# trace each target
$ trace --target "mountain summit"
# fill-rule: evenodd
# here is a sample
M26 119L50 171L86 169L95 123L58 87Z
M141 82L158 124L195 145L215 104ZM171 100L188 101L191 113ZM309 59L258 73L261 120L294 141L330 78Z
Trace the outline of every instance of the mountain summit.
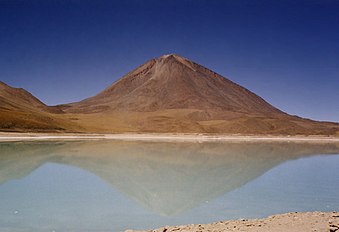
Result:
M147 62L130 72L101 92L94 96L78 102L52 107L45 105L25 90L10 87L0 82L0 130L20 131L53 130L79 132L113 133L130 132L191 133L257 134L301 135L339 135L339 123L320 122L289 115L272 106L263 99L245 88L218 74L190 60L175 54L168 54Z

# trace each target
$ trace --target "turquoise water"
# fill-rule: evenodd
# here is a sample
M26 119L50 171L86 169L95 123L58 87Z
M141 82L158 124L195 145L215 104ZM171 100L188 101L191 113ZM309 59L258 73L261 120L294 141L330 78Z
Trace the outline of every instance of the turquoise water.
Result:
M183 143L99 141L45 142L0 142L0 231L53 231L58 232L111 231L116 232L128 229L149 229L169 225L205 223L229 219L264 217L273 214L294 211L339 211L339 144L281 143Z

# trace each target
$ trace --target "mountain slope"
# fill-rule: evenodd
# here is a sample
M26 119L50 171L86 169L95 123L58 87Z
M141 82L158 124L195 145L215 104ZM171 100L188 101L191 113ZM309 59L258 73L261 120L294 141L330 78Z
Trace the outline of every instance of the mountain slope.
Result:
M45 104L35 97L30 93L24 89L20 88L14 88L0 81L0 107L3 109L18 109L25 110L29 109L32 110L36 110L53 113L63 113L63 111L57 107L53 107L45 105Z
M57 119L57 115L63 113L63 111L57 107L51 107L46 105L39 100L27 91L21 88L14 88L0 81L0 129L6 131L65 131L64 124L68 126L68 123L64 120Z

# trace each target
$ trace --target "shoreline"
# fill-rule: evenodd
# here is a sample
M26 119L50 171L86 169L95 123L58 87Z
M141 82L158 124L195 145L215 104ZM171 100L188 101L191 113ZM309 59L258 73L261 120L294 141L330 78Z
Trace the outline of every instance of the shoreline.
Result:
M330 142L339 143L339 137L329 136L323 136L311 135L307 136L301 135L290 136L278 135L243 135L213 134L200 134L178 133L132 133L110 134L90 134L64 133L60 134L56 133L36 133L0 132L0 141L8 141L53 140L102 140L118 140L141 141L195 141L200 142L209 141L213 142L220 141L230 142L234 141L256 142L326 142L326 143Z
M291 232L308 231L327 231L332 232L339 231L339 212L292 212L288 213L274 215L261 219L245 219L221 221L208 224L195 224L176 226L167 226L151 230L125 230L125 232L198 232L219 232L234 231L257 232L269 232L273 231L278 232L283 232L287 231Z

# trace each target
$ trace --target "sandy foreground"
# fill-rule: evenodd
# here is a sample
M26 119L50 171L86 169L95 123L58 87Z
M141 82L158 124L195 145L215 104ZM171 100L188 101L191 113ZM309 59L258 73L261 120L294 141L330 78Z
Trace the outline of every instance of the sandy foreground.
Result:
M0 132L0 141L11 141L34 140L81 140L86 139L90 140L97 139L124 140L157 141L279 141L312 142L335 142L335 143L339 142L339 137L321 136L287 136L253 135L234 135L212 134L177 134L163 133L135 134L131 133L119 134L80 134L72 133L62 134L56 133L52 134L42 133L18 133Z
M127 230L124 232L218 232L235 231L258 232L293 232L324 231L332 232L339 231L339 212L309 212L301 213L293 212L295 213L290 213L275 215L262 219L257 219L245 220L247 219L224 221L208 224L202 224L178 226L168 226L153 230L142 231L132 230Z

